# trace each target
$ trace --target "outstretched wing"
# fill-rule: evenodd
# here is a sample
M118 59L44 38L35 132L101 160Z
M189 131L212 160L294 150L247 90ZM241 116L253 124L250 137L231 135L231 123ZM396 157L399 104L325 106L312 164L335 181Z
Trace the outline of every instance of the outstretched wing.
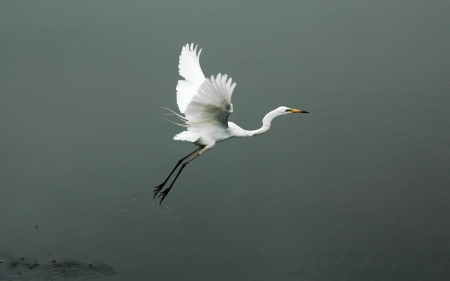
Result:
M194 49L194 45L193 43L189 46L188 44L182 48L181 54L179 58L179 74L186 80L179 80L176 88L177 92L177 102L179 109L181 113L185 113L186 108L188 104L192 99L193 96L197 94L197 91L205 79L205 77L201 69L199 61L200 54L202 50L200 49L197 55L197 45Z
M231 102L232 93L237 83L232 83L232 79L225 75L218 74L215 79L212 75L210 79L205 79L198 90L196 95L194 95L188 104L185 111L185 116L188 121L189 127L193 128L201 126L201 127L210 125L219 126L224 128L228 128L228 116L233 112L233 108Z

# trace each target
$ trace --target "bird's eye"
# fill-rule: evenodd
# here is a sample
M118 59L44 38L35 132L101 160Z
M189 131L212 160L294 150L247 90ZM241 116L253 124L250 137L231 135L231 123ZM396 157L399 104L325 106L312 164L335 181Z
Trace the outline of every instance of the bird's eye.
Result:
M285 112L290 112L291 110L290 109L286 109Z

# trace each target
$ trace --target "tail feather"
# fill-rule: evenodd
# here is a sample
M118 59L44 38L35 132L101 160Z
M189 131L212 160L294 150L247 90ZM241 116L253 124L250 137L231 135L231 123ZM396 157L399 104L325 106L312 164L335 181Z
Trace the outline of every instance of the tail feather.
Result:
M200 135L196 132L188 131L184 131L180 133L176 135L175 135L173 139L176 140L184 141L195 142L200 138Z

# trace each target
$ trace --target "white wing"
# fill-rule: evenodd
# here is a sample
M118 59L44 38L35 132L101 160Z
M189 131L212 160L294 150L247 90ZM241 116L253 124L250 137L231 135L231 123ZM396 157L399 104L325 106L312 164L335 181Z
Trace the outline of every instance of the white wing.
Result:
M179 74L186 80L179 80L176 88L177 92L177 102L179 109L181 113L185 113L186 108L188 104L191 100L194 95L196 95L198 89L205 79L205 77L201 69L199 61L200 54L202 50L200 49L197 55L197 45L194 49L194 45L193 43L189 46L188 44L182 48L181 54L179 58Z
M237 83L232 83L232 79L230 77L227 81L227 75L218 74L215 79L212 75L210 79L205 79L198 90L196 95L193 96L191 101L188 104L185 111L185 116L188 121L189 127L195 129L195 127L203 127L209 125L219 126L223 128L228 128L228 116L233 112L233 108L231 102L232 93Z

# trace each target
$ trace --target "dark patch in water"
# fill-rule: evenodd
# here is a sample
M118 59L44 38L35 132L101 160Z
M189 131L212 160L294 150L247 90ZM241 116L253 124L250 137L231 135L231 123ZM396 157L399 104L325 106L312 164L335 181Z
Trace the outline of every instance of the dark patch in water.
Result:
M117 271L115 268L106 264L97 262L89 263L85 263L74 260L64 260L60 261L54 260L44 264L39 263L38 261L30 262L23 258L18 259L13 259L8 262L0 259L0 280L19 280L14 278L20 276L20 280L36 280L34 279L56 280L70 278L81 278L86 279L109 276L115 275Z
M57 274L66 277L73 277L88 276L92 277L97 276L108 276L113 275L117 273L115 269L111 266L101 263L88 263L90 264L82 263L77 261L69 260L70 261L59 262L55 261L51 263L52 264L47 267L53 271L53 274Z

